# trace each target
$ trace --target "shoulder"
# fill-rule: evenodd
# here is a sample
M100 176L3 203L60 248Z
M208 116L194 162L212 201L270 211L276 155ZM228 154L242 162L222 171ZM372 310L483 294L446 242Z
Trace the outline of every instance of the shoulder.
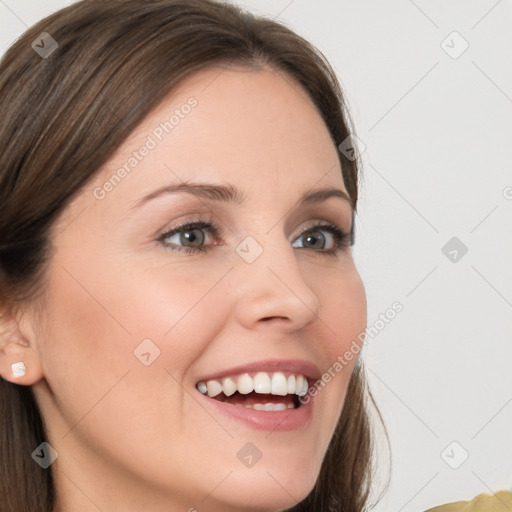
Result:
M424 512L508 512L512 511L512 493L508 491L500 491L492 495L484 494L480 494L470 501L461 501L434 507Z

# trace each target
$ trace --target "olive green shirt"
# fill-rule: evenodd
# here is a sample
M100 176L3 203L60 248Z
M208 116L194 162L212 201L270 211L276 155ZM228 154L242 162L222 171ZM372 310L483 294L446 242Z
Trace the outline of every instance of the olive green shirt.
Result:
M428 510L425 512L512 512L512 492L506 491L500 491L492 495L480 494L470 501L460 501L435 507Z

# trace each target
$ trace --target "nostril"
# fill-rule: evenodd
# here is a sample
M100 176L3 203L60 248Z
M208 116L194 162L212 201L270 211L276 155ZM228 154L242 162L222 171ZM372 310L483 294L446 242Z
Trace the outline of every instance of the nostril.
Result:
M288 321L289 319L288 317L282 316L271 316L267 317L264 317L259 320L267 322L274 321Z

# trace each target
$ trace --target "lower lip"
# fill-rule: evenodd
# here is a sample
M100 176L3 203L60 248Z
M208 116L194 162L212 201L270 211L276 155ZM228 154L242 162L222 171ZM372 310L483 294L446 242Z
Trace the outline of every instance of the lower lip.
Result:
M292 409L286 409L279 411L262 411L253 409L216 400L199 393L202 398L209 406L214 408L229 417L245 424L251 428L258 430L275 431L289 431L298 429L308 424L313 414L314 400L312 396L307 404L301 404L298 408Z

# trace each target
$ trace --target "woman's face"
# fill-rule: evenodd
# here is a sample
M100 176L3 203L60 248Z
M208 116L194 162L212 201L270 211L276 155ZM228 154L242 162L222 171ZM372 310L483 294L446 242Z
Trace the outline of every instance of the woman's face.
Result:
M352 219L336 148L323 121L306 94L291 79L275 71L223 70L216 68L193 74L146 118L60 216L51 238L56 250L50 262L45 300L33 317L34 345L41 362L42 378L32 387L48 429L48 441L60 454L53 467L63 512L78 510L226 511L282 509L302 500L312 489L341 411L356 357L332 378L332 367L367 325L365 293L348 245ZM297 406L301 375L312 384L331 368L331 380L305 405Z

